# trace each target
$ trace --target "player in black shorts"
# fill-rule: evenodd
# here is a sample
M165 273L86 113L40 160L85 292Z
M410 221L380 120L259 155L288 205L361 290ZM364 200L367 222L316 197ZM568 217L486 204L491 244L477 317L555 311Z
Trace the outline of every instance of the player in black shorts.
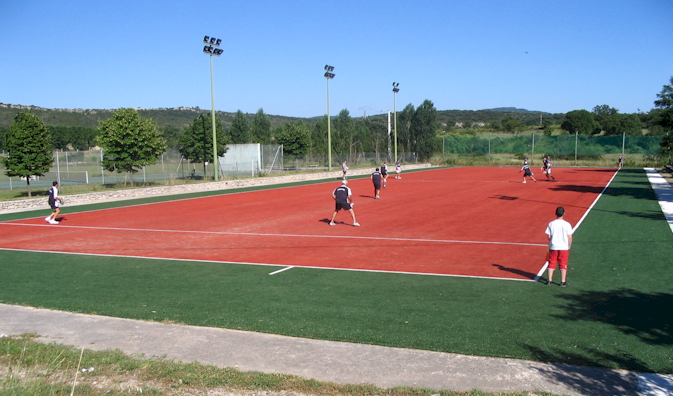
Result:
M536 182L536 179L532 176L534 175L528 165L524 165L521 169L519 173L521 173L521 171L524 171L523 179L523 183L526 183L526 177L530 177L532 180Z
M374 185L375 191L375 199L380 199L380 193L382 176L380 172L379 173L379 168L376 168L375 172L370 177Z
M332 195L335 200L335 210L331 219L330 226L335 226L335 221L334 221L339 210L343 209L349 211L352 217L353 221L353 226L361 226L356 220L355 214L352 207L354 205L352 201L352 194L351 190L347 186L348 182L346 180L342 180L342 185L334 190Z

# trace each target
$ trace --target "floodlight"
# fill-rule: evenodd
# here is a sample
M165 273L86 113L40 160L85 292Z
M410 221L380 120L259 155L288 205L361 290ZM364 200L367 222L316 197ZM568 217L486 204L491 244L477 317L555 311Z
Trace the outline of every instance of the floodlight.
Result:
M221 39L217 39L216 43L214 44L217 46L219 46L220 45L222 41Z
M204 36L203 42L207 44L209 43L210 37L208 36Z
M213 55L219 56L223 53L223 49L215 48L213 46L219 47L223 40L209 36L204 36L203 43L206 44L203 49L203 53L210 55L210 64L211 86L211 116L212 122L213 144L213 164L215 165L214 170L214 180L218 182L219 167L218 163L217 150L216 121L215 113L214 94L213 69L213 63L212 59Z
M334 73L326 72L324 75L325 77L329 79L333 79L335 76L335 74Z
M223 52L223 50L221 49L214 49L213 51L213 55L218 56L220 56Z
M205 47L204 45L203 52L207 54L212 54L213 52L213 47L211 46L206 45Z

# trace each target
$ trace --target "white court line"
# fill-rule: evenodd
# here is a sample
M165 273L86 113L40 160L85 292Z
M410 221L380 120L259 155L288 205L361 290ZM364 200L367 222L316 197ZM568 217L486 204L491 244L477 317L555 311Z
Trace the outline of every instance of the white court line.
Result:
M282 269L269 273L269 275L274 275L285 271L291 269L295 267L293 266L289 266L287 267Z
M24 249L0 248L0 251L8 251L25 252L42 253L63 254L84 256L107 257L123 258L142 259L161 260L187 262L199 262L223 264L245 265L268 266L280 267L284 266L283 264L261 263L205 260L153 257L137 256L106 254L80 253L51 251L45 250ZM419 275L428 276L455 277L462 278L485 279L490 279L527 282L533 282L529 279L522 279L495 277L464 275L445 274L435 273L426 273L402 271L378 270L358 269L354 269L334 267L302 266L299 268L325 270L345 271L390 274ZM297 266L291 266L286 269L295 268Z
M613 175L607 184L593 202L578 222L573 229L573 235L595 205L609 186L618 173L618 169ZM548 268L549 262L547 261L542 267L533 281L539 281L540 277L544 272L544 270Z
M485 244L502 245L529 246L548 246L545 244L540 244L513 242L476 241L460 240L449 240L402 238L386 237L364 236L334 235L313 235L291 234L253 233L246 233L219 231L174 230L125 228L109 227L77 226L57 225L59 226L36 224L14 223L5 222L0 224L0 226L6 225L11 226L43 227L56 228L85 229L119 231L180 233L195 234L228 235L253 236L276 237L326 238L335 239L359 239L372 240L393 241L416 242L445 243Z
M644 168L647 174L648 179L657 197L662 210L673 233L673 187L653 168Z

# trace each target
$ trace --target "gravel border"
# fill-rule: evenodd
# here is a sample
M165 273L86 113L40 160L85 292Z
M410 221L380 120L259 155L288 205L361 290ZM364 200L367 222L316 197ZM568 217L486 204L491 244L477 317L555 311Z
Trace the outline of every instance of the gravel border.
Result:
M190 184L108 191L71 195L64 195L68 205L87 204L134 199L155 196L164 196L206 191L213 191L256 186L279 184L311 180L334 179L342 177L342 170L337 171L299 174L280 176L227 180L194 184ZM46 197L35 198L0 202L0 214L19 212L49 208ZM373 172L375 168L349 170L348 175L352 176L369 174ZM432 164L426 164L404 165L404 170L431 168Z

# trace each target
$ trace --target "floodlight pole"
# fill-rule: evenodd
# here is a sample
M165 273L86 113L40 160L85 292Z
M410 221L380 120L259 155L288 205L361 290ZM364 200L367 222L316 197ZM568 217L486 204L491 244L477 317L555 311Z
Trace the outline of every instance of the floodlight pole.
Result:
M213 48L213 46L219 46L223 40L208 36L204 36L203 42L205 45L202 51L210 56L210 66L211 88L211 114L212 122L213 144L213 152L214 158L213 162L214 166L214 180L218 182L219 172L219 165L217 149L216 124L215 115L214 92L213 63L212 59L213 55L220 56L223 52L221 49Z
M214 92L213 66L212 56L211 54L210 59L210 65L211 87L211 116L212 122L213 140L213 144L214 162L213 160L214 168L214 181L218 182L219 172L219 165L217 149L216 124L215 115Z
M327 81L327 120L328 126L327 124L328 130L328 171L332 172L331 161L331 128L330 105L329 84L329 80L334 78L335 74L333 73L334 67L326 64L324 68L325 72L324 76Z
M393 82L394 102L394 146L395 156L394 161L398 162L397 161L398 159L397 144L397 129L396 108L396 93L399 92L399 83Z

